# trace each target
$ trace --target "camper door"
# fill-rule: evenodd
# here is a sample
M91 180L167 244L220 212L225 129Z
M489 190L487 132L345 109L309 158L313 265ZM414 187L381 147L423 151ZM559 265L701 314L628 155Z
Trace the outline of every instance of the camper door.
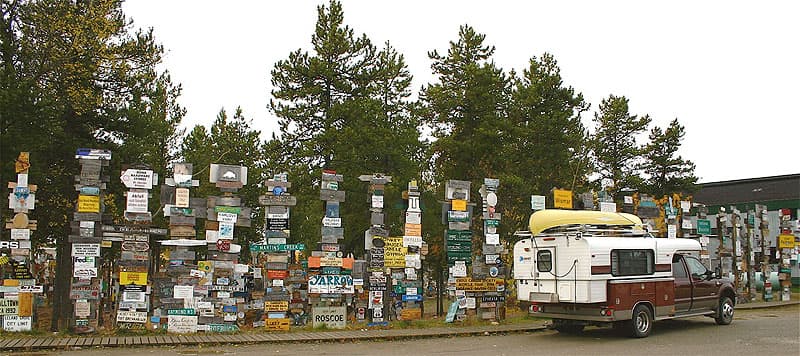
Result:
M535 249L536 253L534 257L535 263L535 281L538 285L537 291L544 293L556 293L556 276L558 273L557 268L555 247L542 247Z

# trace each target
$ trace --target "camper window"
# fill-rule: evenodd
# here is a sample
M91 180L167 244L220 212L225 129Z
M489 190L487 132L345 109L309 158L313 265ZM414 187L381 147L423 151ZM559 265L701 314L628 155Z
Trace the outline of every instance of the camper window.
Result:
M611 250L612 272L612 276L618 276L649 275L654 273L654 254L652 250Z
M540 272L550 272L552 269L552 258L551 251L547 250L541 250L537 252L537 270Z

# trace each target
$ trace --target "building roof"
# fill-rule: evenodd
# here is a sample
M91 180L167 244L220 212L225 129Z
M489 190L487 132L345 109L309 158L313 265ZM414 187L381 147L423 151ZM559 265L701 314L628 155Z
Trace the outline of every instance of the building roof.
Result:
M762 203L781 201L800 201L800 174L785 175L706 183L699 184L700 188L693 196L695 202L702 203L708 206L723 206L731 204Z

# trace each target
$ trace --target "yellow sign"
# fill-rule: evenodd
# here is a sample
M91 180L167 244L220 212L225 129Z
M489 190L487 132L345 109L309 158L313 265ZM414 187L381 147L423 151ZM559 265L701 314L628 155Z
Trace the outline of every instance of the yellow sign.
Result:
M343 264L343 260L342 258L332 257L321 257L320 260L320 266L341 267Z
M456 278L456 289L460 290L476 292L483 291L497 291L497 285L503 285L503 279L493 278L489 278L482 280L475 280L471 278L467 277L465 278Z
M795 243L795 239L794 235L786 234L781 234L783 235L779 235L778 249L779 248L794 248Z
M401 312L401 316L402 320L416 320L421 319L421 309L419 308L403 308Z
M18 316L23 317L29 317L33 315L33 297L32 293L18 293Z
M213 261L198 261L198 270L202 271L207 273L212 271L213 269Z
M389 237L384 239L385 243L384 250L384 266L390 268L404 268L406 265L405 256L408 248L403 247L403 237Z
M265 301L264 304L264 311L269 312L274 312L287 311L289 306L289 302L287 301Z
M98 213L100 210L100 203L99 196L83 195L79 195L78 200L78 213Z
M409 236L422 236L421 233L421 224L414 224L406 223L404 227L404 235Z
M292 319L284 318L278 318L274 319L265 319L265 327L267 330L284 331L288 331Z
M466 200L462 200L456 199L451 201L452 206L452 210L457 211L466 211L467 209L467 204Z
M573 208L572 195L572 191L568 190L562 190L556 189L553 191L554 197L554 208L560 208L571 209Z
M132 284L139 285L147 285L147 272L119 272L120 285L128 285Z

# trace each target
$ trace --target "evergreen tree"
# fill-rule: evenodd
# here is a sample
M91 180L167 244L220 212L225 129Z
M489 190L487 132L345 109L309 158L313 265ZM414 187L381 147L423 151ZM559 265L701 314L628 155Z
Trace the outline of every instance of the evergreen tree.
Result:
M541 58L533 57L520 78L515 78L510 115L512 122L508 136L503 143L503 158L506 165L501 173L502 191L504 206L504 223L508 222L511 228L526 230L530 210L530 194L548 195L552 188L574 189L584 183L589 169L589 164L585 147L588 141L586 130L581 121L581 114L587 110L589 105L584 101L583 96L572 88L564 85L557 62L552 55L545 53Z
M270 163L275 173L287 171L294 188L290 192L298 196L298 204L292 211L292 236L301 236L303 242L312 247L318 242L323 212L319 198L318 184L323 167L333 169L346 178L338 188L347 192L347 199L340 211L345 225L345 250L360 255L363 251L363 231L369 227L368 185L356 179L359 175L379 172L393 176L393 183L386 186L386 222L399 231L400 190L419 170L413 159L421 156L417 119L411 114L410 89L411 78L402 55L388 44L379 51L364 34L357 38L353 30L344 24L343 11L340 2L332 1L329 5L318 7L318 20L312 40L313 53L296 50L285 60L279 61L272 71L273 99L269 107L279 118L281 136L270 141L269 145L280 149L282 156L276 157L281 164Z
M614 183L609 192L616 200L618 191L624 189L640 189L642 181L638 167L642 161L643 149L642 145L637 144L636 136L644 132L652 120L648 115L640 117L629 113L628 98L611 95L601 102L598 114L596 112L593 120L597 126L591 142L591 147L595 166L600 177L594 183L599 185L603 180L609 180Z
M32 217L38 220L38 230L31 236L34 247L56 243L60 260L58 264L53 329L63 328L69 309L60 307L68 305L69 257L67 237L76 198L73 176L79 171L74 149L81 147L112 149L113 160L107 173L113 177L123 163L143 162L161 171L166 169L162 145L178 135L177 126L183 116L183 110L175 103L181 89L172 83L167 73L159 73L156 67L162 60L163 48L156 42L152 31L133 31L121 8L121 2L113 0L75 1L1 1L0 44L0 154L0 181L9 181L13 175L13 159L19 151L29 151L31 155L31 177L40 177L37 207ZM123 196L121 184L113 178L107 193L119 199ZM0 196L0 204L5 205L5 197ZM159 136L151 141L142 138Z
M698 178L694 174L695 165L691 161L683 159L677 152L685 133L684 127L675 118L664 131L658 126L651 128L649 137L650 141L646 146L644 155L645 161L642 167L644 173L647 177L644 183L643 191L655 197L660 197L675 193L684 193L693 192Z

